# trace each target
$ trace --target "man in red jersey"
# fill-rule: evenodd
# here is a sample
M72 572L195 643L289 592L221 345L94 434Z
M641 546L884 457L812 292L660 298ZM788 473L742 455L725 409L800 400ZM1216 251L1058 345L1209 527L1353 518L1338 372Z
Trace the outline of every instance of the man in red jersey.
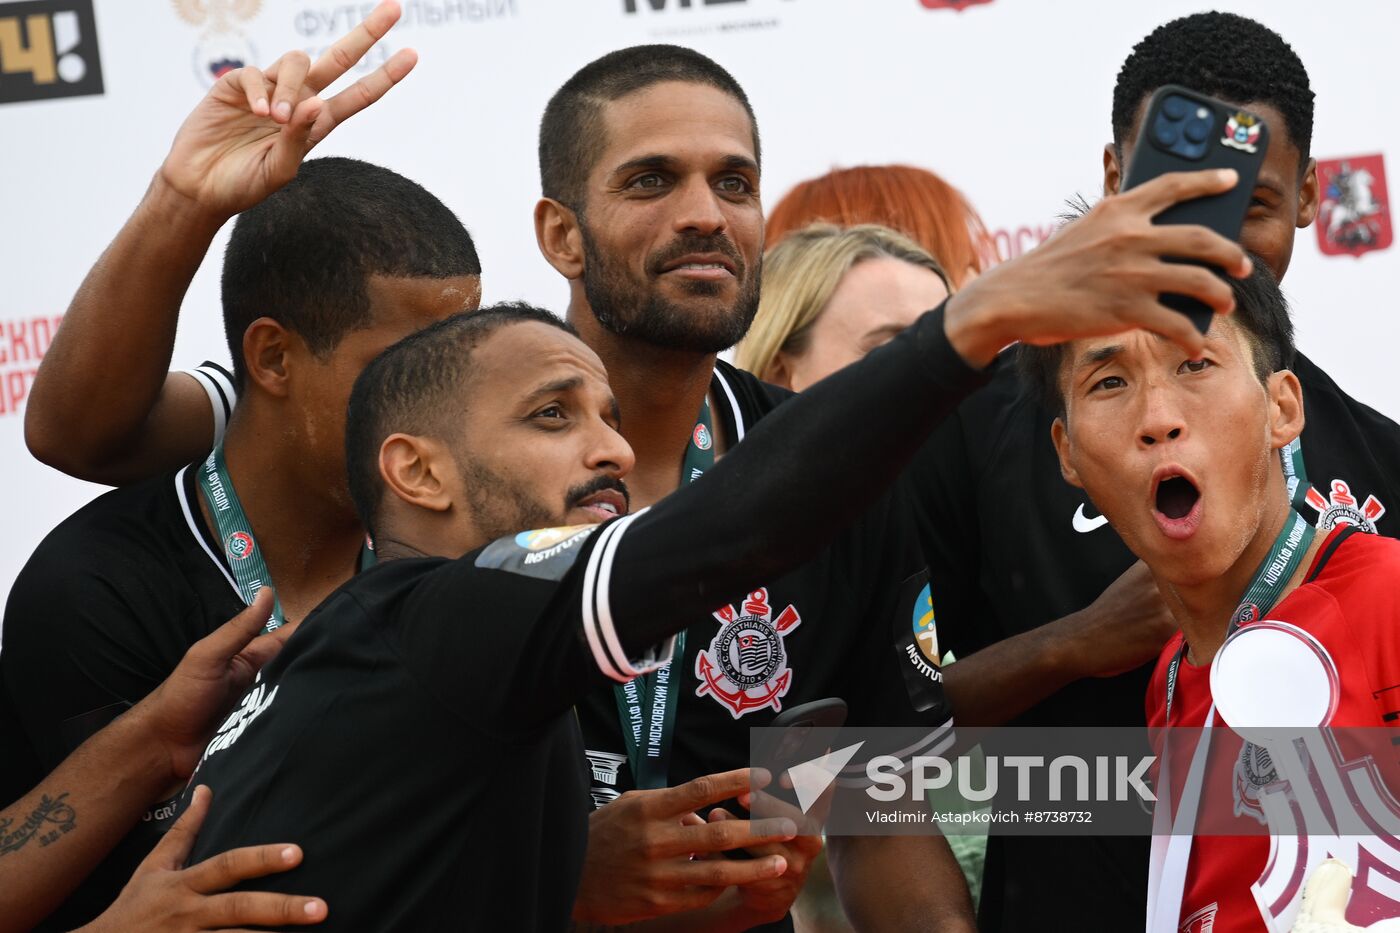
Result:
M1147 332L1019 350L1022 370L1058 414L1052 430L1065 479L1085 491L1134 553L1148 565L1182 630L1165 647L1146 697L1149 726L1198 727L1230 723L1212 692L1211 663L1232 632L1262 623L1311 649L1330 686L1320 724L1336 727L1390 727L1400 709L1400 543L1343 525L1321 532L1293 510L1280 455L1305 425L1301 388L1288 366L1294 351L1286 303L1262 262L1251 279L1235 282L1237 314L1213 322L1203 355L1192 357ZM1149 906L1149 933L1288 931L1297 915L1304 871L1332 854L1359 871L1346 917L1362 927L1400 914L1400 851L1394 838L1262 834L1263 796L1278 779L1269 760L1235 737L1213 749L1199 802L1191 798L1177 746L1191 759L1196 742L1173 743L1169 780L1187 829L1156 840ZM1257 821L1252 835L1205 835L1188 813L1199 812ZM1244 683L1244 694L1282 700L1299 685L1258 673Z

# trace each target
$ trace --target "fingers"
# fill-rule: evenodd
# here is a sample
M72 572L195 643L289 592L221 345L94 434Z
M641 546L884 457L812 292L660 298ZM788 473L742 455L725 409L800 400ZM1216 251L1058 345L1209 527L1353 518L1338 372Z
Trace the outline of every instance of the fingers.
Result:
M651 853L652 857L665 858L681 854L696 854L700 855L787 841L795 837L797 829L795 822L788 819L744 820L736 818L717 818L712 815L711 821L702 826L690 826L676 827L674 832L658 836Z
M661 815L675 815L702 810L749 791L754 776L752 769L743 768L726 772L702 776L679 786L658 792L653 801Z
M788 863L783 856L774 854L752 859L731 859L723 858L694 860L677 866L674 880L683 884L722 888L734 885L747 885L780 877L787 871Z
M1211 169L1199 171L1167 173L1151 180L1119 196L1129 202L1140 206L1154 216L1172 205L1197 198L1223 193L1238 184L1238 173L1231 169Z
M379 41L399 19L401 11L397 2L384 2L379 5L352 31L338 40L312 65L306 78L306 84L315 93L322 91L360 61L373 45Z
M182 868L192 849L195 839L208 811L212 793L206 785L198 785L193 792L189 806L164 835L160 841L141 863L137 873L149 868L160 868L174 871Z
M249 645L262 629L272 612L274 595L271 588L263 587L256 595L252 603L243 611L192 646L180 663L180 667L191 665L201 668L207 667L222 674L229 662Z
M275 182L282 184L294 177L302 161L315 143L312 138L316 123L325 109L325 102L316 97L310 97L300 103L293 112L291 117L274 142L272 151L269 156L269 172Z
M1139 311L1131 316L1132 321L1139 327L1161 335L1179 346L1194 359L1204 351L1205 343L1204 337L1185 315L1167 308L1155 302L1149 301L1142 304Z
M235 81L243 93L250 111L258 116L267 116L270 112L270 106L267 96L267 88L263 73L254 67L245 66L226 76L230 81Z
M241 891L215 895L205 900L200 911L202 923L211 928L223 928L228 926L245 924L263 926L305 925L318 923L325 919L328 912L326 903L318 898L262 892Z
M1199 266L1163 261L1152 272L1152 283L1160 294L1170 293L1186 295L1199 300L1211 307L1218 314L1230 314L1235 308L1234 294L1230 286L1216 274Z
M286 871L301 863L302 852L299 846L286 844L269 844L228 850L187 869L187 885L198 893L210 894L223 891L241 881Z
M1298 921L1326 922L1343 922L1352 880L1352 873L1346 864L1336 859L1327 859L1316 867L1309 876L1305 885Z
M1252 263L1244 249L1237 243L1205 227L1190 225L1161 225L1153 229L1154 242L1159 245L1158 255L1204 262L1224 270L1235 278L1247 277L1252 271Z
M277 655L290 637L300 627L301 619L295 622L286 623L269 633L254 638L238 655L248 663L247 673L250 677Z
M275 87L271 107L271 114L275 122L284 124L289 122L301 96L303 85L310 67L309 55L301 51L288 52L280 61L275 80Z
M337 125L379 100L395 85L410 73L417 63L417 53L411 49L403 49L393 55L385 64L326 101L326 121L313 138L313 145L318 142Z

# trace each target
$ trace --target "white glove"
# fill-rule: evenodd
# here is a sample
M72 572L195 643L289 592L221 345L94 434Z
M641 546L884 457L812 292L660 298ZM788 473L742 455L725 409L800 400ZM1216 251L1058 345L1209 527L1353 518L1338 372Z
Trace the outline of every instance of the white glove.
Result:
M1345 919L1345 910L1349 899L1353 874L1346 862L1330 857L1318 865L1310 874L1305 884L1299 914L1291 933L1361 933L1393 933L1400 930L1400 918L1381 919L1367 927L1356 926Z

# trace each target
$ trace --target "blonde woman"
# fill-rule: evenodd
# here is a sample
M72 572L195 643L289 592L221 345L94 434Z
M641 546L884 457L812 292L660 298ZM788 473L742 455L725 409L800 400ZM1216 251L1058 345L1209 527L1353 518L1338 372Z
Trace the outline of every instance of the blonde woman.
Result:
M949 278L938 262L911 239L886 227L869 224L843 228L828 224L815 224L788 235L765 255L761 302L749 334L737 348L736 364L772 383L800 391L825 376L856 361L898 333L949 295Z

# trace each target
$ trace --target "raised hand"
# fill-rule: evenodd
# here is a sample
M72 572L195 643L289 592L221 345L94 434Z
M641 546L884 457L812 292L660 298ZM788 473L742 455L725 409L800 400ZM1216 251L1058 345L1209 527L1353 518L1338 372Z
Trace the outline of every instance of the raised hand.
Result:
M173 780L185 781L196 767L212 732L236 700L251 686L258 670L278 652L296 626L287 624L268 634L259 635L273 607L273 590L264 586L247 609L190 647L183 659L166 680L126 715L141 718L152 739L159 742L170 758Z
M416 66L417 53L406 49L396 53L378 69L327 100L317 96L363 58L400 18L399 4L389 0L378 5L356 28L333 44L313 65L303 51L288 52L264 71L248 65L224 74L185 120L156 179L192 202L198 210L225 219L257 203L292 179L305 156L338 125L380 99Z
M93 922L74 933L123 933L138 930L148 933L193 933L210 930L234 930L249 926L307 925L321 922L327 915L327 904L318 898L262 892L228 892L229 888L242 881L290 870L300 864L303 852L295 845L275 844L234 849L187 868L183 867L209 808L212 795L207 786L196 787L189 807L142 863L112 906Z
M1174 204L1230 190L1239 180L1233 169L1166 174L1125 193L1106 197L1084 216L1073 221L1035 250L986 272L947 302L946 326L949 339L967 362L980 367L990 363L1000 349L1014 341L1049 344L1143 328L1165 336L1195 355L1203 349L1203 338L1186 316L1169 309L1157 300L1163 292L1193 296L1222 314L1234 310L1231 287L1205 268L1164 260L1166 256L1208 263L1238 278L1250 275L1251 263L1240 245L1202 226L1153 224L1153 218Z

